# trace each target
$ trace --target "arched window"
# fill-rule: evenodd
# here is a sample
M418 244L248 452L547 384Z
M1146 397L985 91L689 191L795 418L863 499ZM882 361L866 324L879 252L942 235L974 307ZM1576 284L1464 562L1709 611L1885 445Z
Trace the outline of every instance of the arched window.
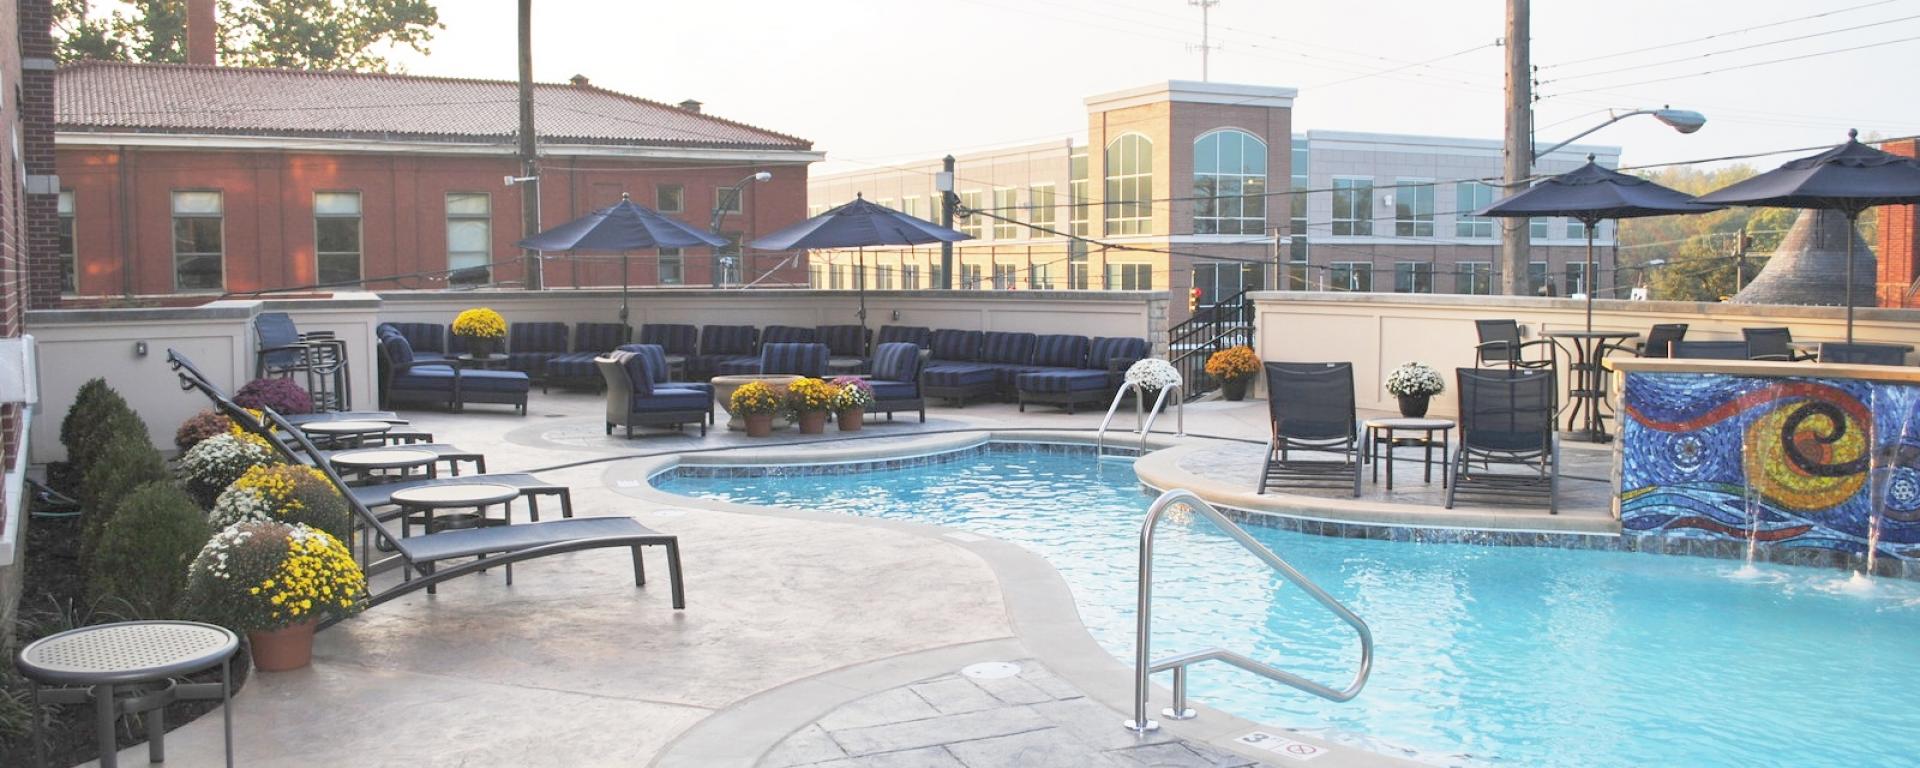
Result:
M1105 213L1106 235L1150 234L1153 203L1152 142L1142 135L1129 133L1110 142L1105 149Z
M1195 141L1193 170L1195 205L1193 231L1197 234L1262 234L1265 230L1266 144L1257 137L1244 131L1230 129L1208 133Z

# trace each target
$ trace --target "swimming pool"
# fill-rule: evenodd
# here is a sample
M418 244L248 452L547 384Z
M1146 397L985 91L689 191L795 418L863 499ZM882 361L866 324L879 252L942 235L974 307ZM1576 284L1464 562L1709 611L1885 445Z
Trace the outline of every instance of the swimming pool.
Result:
M1832 571L1770 566L1748 573L1736 562L1634 553L1344 539L1250 526L1252 534L1367 619L1376 637L1376 666L1368 686L1353 703L1331 704L1215 663L1194 668L1192 698L1252 720L1318 733L1333 740L1448 765L1603 766L1847 766L1913 764L1920 735L1920 585L1882 580L1863 589ZM762 476L687 468L654 479L661 489L690 496L934 523L1011 540L1047 558L1070 583L1084 623L1105 648L1130 664L1138 525L1149 502L1127 462L997 444L951 454L923 466L841 473L819 468L782 468ZM1155 655L1219 645L1338 686L1349 678L1358 653L1350 630L1242 551L1202 519L1186 525L1164 522L1156 544Z

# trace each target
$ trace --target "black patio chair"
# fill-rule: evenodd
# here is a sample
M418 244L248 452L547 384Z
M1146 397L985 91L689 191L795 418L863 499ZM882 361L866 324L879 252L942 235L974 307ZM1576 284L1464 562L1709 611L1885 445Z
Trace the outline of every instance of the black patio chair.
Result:
M1849 343L1821 342L1818 352L1818 363L1843 363L1894 366L1905 366L1908 348L1902 345L1863 343Z
M1265 362L1271 434L1257 493L1280 487L1319 487L1349 489L1358 498L1361 488L1361 458L1352 363L1342 362L1300 363L1288 362ZM1296 451L1338 455L1338 459L1294 457Z
M1495 371L1459 367L1456 372L1460 423L1460 444L1453 457L1452 480L1447 492L1446 508L1454 508L1456 496L1465 495L1493 501L1544 500L1550 513L1557 514L1558 436L1555 430L1554 383L1548 372L1521 370ZM1495 467L1521 468L1520 472L1495 472Z
M1811 360L1814 356L1793 349L1791 345L1792 337L1790 329L1786 327L1758 327L1741 329L1747 346L1747 358L1753 360L1788 361L1793 362Z
M1675 342L1672 346L1672 357L1678 359L1748 360L1749 347L1746 341L1724 341L1720 340L1702 341L1691 341L1684 340Z
M505 566L508 586L512 584L512 564L551 555L597 548L630 547L636 586L645 586L642 547L661 546L666 550L673 608L685 608L684 589L677 536L656 532L627 517L591 517L439 531L411 537L389 529L383 519L358 500L330 465L322 461L316 467L342 492L359 528L371 533L375 547L369 549L364 567L370 573L390 567L402 567L403 581L386 589L370 590L368 605L377 605L422 588L433 594L438 584L465 575ZM262 410L266 423L257 422L191 367L190 360L169 349L169 358L185 389L197 389L214 401L216 408L247 429L267 438L288 460L297 461L299 451L314 455L319 450L296 428L271 409ZM447 559L475 558L452 568L440 569L437 564ZM296 446L290 446L277 437L276 430L289 436ZM373 562L372 549L391 555Z
M1504 367L1508 369L1553 369L1557 367L1556 347L1551 340L1545 339L1522 341L1517 321L1510 319L1474 320L1479 341L1476 347L1476 367ZM1545 357L1528 357L1528 349L1540 349L1545 351Z
M1672 344L1683 340L1688 328L1688 324L1683 323L1653 324L1645 338L1630 343L1608 344L1602 347L1602 356L1615 351L1621 351L1643 358L1668 358L1673 356Z
M263 312L254 317L253 324L256 336L255 378L303 376L316 411L343 411L351 399L346 343L327 331L300 332L289 314L282 312Z

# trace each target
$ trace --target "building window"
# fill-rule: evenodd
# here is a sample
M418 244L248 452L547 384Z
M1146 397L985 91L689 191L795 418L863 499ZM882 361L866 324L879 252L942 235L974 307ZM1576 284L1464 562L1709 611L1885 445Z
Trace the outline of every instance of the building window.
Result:
M1333 262L1330 266L1327 289L1333 291L1372 292L1372 264L1367 262Z
M992 278L995 290L1012 290L1017 288L1017 268L1015 264L995 263L992 267Z
M718 285L736 285L742 282L742 264L743 260L742 243L742 232L724 232L719 235L729 243L714 250L719 271Z
M962 213L958 218L958 231L973 238L980 238L984 231L983 218L969 213ZM967 212L978 210L982 207L983 192L977 191L959 192L959 203L962 209Z
M1332 186L1332 234L1336 236L1368 236L1372 234L1372 180L1368 178L1334 178Z
M1130 264L1109 264L1107 268L1106 287L1110 290L1153 290L1152 264Z
M1042 262L1029 265L1029 290L1050 290L1054 288L1051 278L1051 262Z
M1474 211L1480 210L1492 204L1494 197L1491 185L1473 181L1466 181L1456 184L1456 236L1462 238L1490 239L1494 237L1495 227L1493 218L1469 215Z
M1153 202L1152 142L1140 134L1126 134L1109 143L1105 151L1105 226L1107 235L1151 234Z
M685 280L683 251L679 248L659 248L657 254L658 285L683 285Z
M77 292L76 275L77 271L75 237L75 209L74 192L70 190L60 190L58 198L58 234L57 251L61 259L61 293L72 294Z
M1527 272L1529 292L1535 295L1549 295L1548 290L1551 286L1549 285L1548 266L1547 262L1539 261L1529 262Z
M840 290L845 288L843 277L843 271L841 267L829 263L825 267L828 277L828 288L832 290Z
M993 191L993 201L994 213L1001 218L994 219L993 238L998 240L1019 238L1021 227L1014 221L1019 213L1016 188L998 188Z
M917 196L903 197L902 212L910 216L918 218L925 218L922 213L921 208L921 198Z
M714 209L723 215L741 213L743 209L744 187L739 188L731 187L723 187L715 190L715 202Z
M919 265L911 263L903 263L900 267L901 289L912 290L922 288L920 277Z
M1395 280L1394 291L1402 293L1433 293L1433 265L1429 262L1396 262L1395 267Z
M1236 262L1197 262L1192 267L1192 286L1201 292L1197 302L1201 306L1213 306L1244 291L1263 289L1265 274L1262 265Z
M1071 151L1069 159L1069 193L1071 234L1084 238L1090 234L1090 205L1088 177L1089 172L1087 150L1083 147Z
M877 290L894 290L894 273L889 266L882 264L876 264L872 266L873 278L873 287Z
M1551 219L1547 218L1531 218L1529 221L1529 234L1530 240L1537 241L1549 239L1550 235L1550 227Z
M1488 295L1492 293L1492 275L1490 262L1460 262L1455 265L1455 283L1454 292L1459 294Z
M1264 234L1265 228L1266 144L1258 138L1241 130L1221 130L1204 135L1194 143L1194 233L1199 234Z
M1029 210L1028 221L1036 225L1052 228L1056 221L1055 208L1055 187L1051 184L1030 186L1029 191ZM1048 234L1035 231L1036 235Z
M490 196L484 193L450 193L446 196L448 253L447 264L449 270L476 268L488 270L491 262Z
M1587 229L1585 223L1577 219L1569 218L1567 226L1567 238L1583 240L1587 237ZM1594 236L1598 236L1597 228Z
M1567 264L1565 270L1564 294L1569 296L1587 293L1585 274L1586 265L1584 261ZM1598 271L1596 263L1596 276Z
M961 278L960 288L964 290L975 290L983 288L982 269L979 264L964 264L960 266Z
M877 201L879 206L892 210L898 210L895 206L895 201L890 198L883 198Z
M1087 246L1084 241L1075 240L1068 243L1068 289L1073 290L1088 290L1090 286L1089 260Z
M224 288L223 261L223 195L217 191L178 191L172 193L172 208L174 241L175 291L218 291Z
M1308 213L1309 198L1307 191L1310 187L1310 152L1302 138L1291 148L1291 179L1289 200L1290 216L1289 229L1291 241L1289 247L1289 260L1303 264L1309 260ZM1298 270L1304 275L1306 269Z
M358 192L315 192L314 203L316 255L316 270L318 282L323 285L349 284L358 282L362 275L362 229L361 196Z
M1399 187L1394 193L1395 209L1395 235L1401 237L1432 237L1434 233L1435 196L1432 184L1420 180L1398 179L1395 185Z
M1311 274L1309 264L1304 261L1295 261L1284 264L1284 272L1281 289L1286 290L1310 290L1312 286Z
M656 186L656 209L663 213L684 213L684 186L679 184L661 184Z

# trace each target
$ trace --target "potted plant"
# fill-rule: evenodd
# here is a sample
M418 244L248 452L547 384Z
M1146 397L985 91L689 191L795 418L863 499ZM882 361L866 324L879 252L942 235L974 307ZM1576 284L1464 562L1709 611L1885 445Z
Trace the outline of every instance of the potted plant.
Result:
M1140 389L1139 397L1150 402L1157 402L1160 391L1170 387L1183 386L1184 380L1176 368L1167 360L1156 358L1146 358L1133 363L1124 374L1124 381L1128 384L1137 385Z
M1259 370L1260 362L1249 346L1242 345L1219 350L1210 355L1205 364L1205 372L1221 382L1224 396L1227 401L1240 401L1244 399L1248 384Z
M783 407L783 399L773 387L763 382L753 381L740 386L729 397L730 412L742 415L745 420L748 436L753 437L764 437L770 435L773 416Z
M252 467L221 493L207 517L215 531L247 520L276 520L282 522L304 524L343 540L349 536L351 514L344 498L320 470L308 466L288 464Z
M874 394L871 386L865 379L855 376L840 376L832 380L835 391L832 401L832 409L837 417L839 430L848 432L861 430L864 419L864 410L874 402Z
M345 546L331 535L304 525L268 520L248 520L231 525L213 536L188 568L187 603L201 617L247 635L256 668L266 672L295 669L310 664L313 634L320 621L350 616L365 607L366 578Z
M283 415L295 415L308 414L314 412L313 401L308 392L289 378L260 378L249 382L236 393L233 399L234 403L249 409L269 408Z
M1414 418L1422 417L1426 414L1431 397L1444 391L1444 379L1432 368L1420 362L1407 362L1391 371L1386 382L1387 391L1398 398L1400 410L1403 416Z
M478 307L465 310L457 315L452 327L452 334L465 340L467 352L477 357L484 357L495 352L496 346L507 334L507 324L502 315L490 308Z
M826 417L832 406L836 390L832 385L818 378L803 377L789 383L787 393L787 406L802 434L820 434L824 432Z
M204 508L209 508L226 488L252 468L282 463L274 451L262 437L238 430L205 438L181 455L178 464L179 472L190 495Z

